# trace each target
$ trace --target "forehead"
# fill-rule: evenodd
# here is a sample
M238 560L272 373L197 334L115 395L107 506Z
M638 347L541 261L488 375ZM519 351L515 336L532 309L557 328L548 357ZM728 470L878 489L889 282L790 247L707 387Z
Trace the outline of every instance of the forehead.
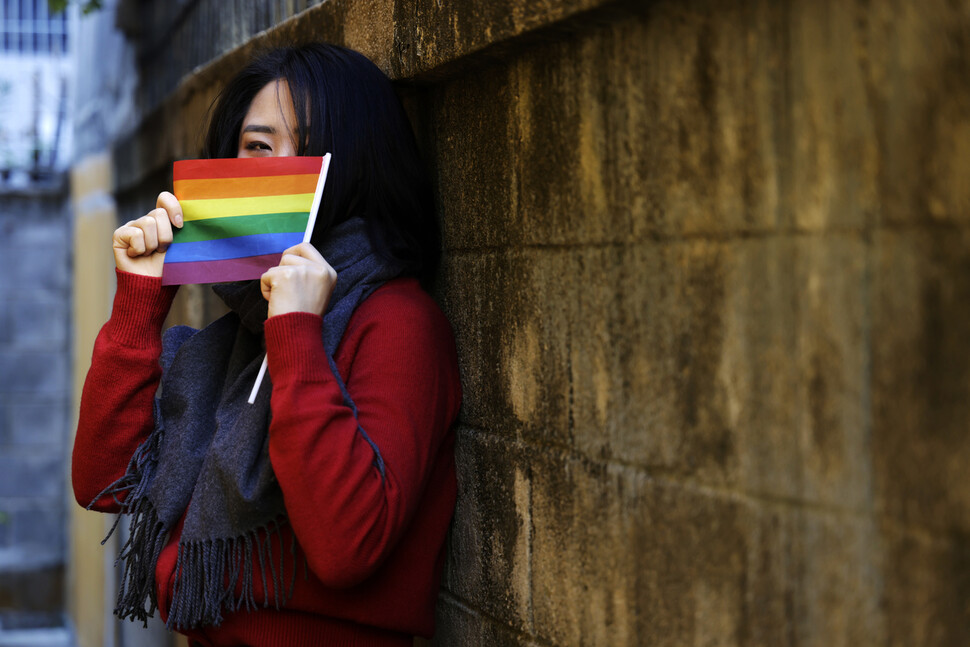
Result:
M296 121L292 99L287 82L283 79L269 83L256 94L243 121L244 125L251 123L276 124L282 123L295 125Z

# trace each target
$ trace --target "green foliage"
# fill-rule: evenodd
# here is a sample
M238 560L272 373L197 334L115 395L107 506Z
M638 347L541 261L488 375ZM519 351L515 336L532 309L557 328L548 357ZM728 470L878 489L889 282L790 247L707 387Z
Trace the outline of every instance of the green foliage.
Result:
M102 0L84 0L82 6L82 13L86 15L102 8ZM71 0L48 0L49 9L52 14L65 11L70 1Z

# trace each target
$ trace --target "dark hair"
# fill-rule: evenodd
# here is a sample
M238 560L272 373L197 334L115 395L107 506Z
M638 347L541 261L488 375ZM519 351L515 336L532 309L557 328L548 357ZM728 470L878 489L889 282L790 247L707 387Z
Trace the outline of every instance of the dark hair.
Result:
M228 83L212 108L203 150L204 158L236 157L241 125L255 95L269 83L282 79L288 83L297 117L297 155L318 156L330 152L333 156L324 195L311 240L318 248L332 226L356 215L364 217L369 237L377 252L387 259L404 263L405 272L428 280L438 265L440 240L428 179L421 163L413 131L390 81L371 61L358 52L330 44L318 43L270 50L258 56Z

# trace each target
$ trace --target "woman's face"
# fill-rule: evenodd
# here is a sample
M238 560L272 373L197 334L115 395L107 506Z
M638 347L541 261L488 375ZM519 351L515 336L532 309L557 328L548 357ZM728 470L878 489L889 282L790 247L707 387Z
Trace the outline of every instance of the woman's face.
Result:
M285 80L270 82L256 94L243 121L239 137L237 158L259 157L295 156L298 149L296 143L298 125L288 84Z

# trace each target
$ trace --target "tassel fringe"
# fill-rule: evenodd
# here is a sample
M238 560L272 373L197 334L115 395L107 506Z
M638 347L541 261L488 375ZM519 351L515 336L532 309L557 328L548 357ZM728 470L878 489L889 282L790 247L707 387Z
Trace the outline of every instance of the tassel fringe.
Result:
M255 610L259 607L281 609L293 595L298 564L295 536L291 540L288 551L284 549L281 523L274 521L257 530L250 531L241 537L179 543L175 582L167 625L168 629L184 629L210 625L219 626L223 619L223 611ZM253 566L255 561L259 562L263 593L262 600L256 600L255 575ZM287 552L292 563L290 581L284 583ZM274 550L274 539L280 550Z
M296 539L292 532L289 552L284 549L282 531L283 519L249 531L239 537L179 543L171 607L166 625L171 630L221 624L222 612L274 607L279 610L293 595L298 564ZM122 510L101 544L106 543L116 529L123 513L130 517L129 536L121 548L116 563L123 568L114 614L121 619L140 620L145 626L158 607L154 570L160 553L168 541L169 533L150 501L148 492L156 467L162 432L159 426L135 452L124 475L106 488L89 504L88 509L104 496L111 495ZM254 581L254 560L258 561L264 599L256 600ZM289 586L283 582L287 551L292 564ZM304 579L309 576L305 556L303 560ZM274 536L279 547L278 556L273 546Z

